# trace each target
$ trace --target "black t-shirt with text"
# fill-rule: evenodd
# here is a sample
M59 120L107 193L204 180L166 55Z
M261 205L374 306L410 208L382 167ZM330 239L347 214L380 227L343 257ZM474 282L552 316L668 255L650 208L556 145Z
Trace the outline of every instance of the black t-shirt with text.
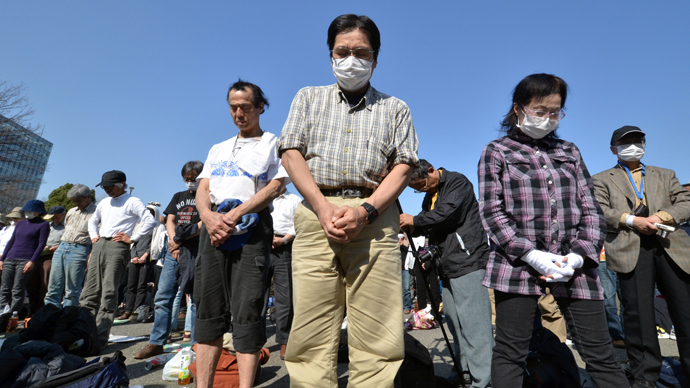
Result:
M164 212L165 215L175 215L176 225L191 223L199 223L200 218L195 205L195 197L196 193L192 193L187 190L175 194Z

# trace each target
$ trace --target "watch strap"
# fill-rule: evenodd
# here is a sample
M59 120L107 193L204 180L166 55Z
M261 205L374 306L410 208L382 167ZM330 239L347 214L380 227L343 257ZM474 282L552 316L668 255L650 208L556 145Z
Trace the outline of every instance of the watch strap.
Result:
M378 217L379 214L377 209L372 205L366 202L365 202L361 205L367 212L367 218L370 224L374 222Z

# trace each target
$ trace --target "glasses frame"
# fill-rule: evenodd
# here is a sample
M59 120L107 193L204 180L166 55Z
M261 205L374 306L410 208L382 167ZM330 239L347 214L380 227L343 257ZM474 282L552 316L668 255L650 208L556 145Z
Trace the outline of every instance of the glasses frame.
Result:
M550 119L562 120L566 115L566 114L563 109L559 110L559 112L555 112L553 113L531 109L525 106L523 106L524 113L529 114L532 116L537 117L548 117Z
M339 59L341 59L346 58L350 56L354 56L359 59L362 59L367 60L372 57L375 52L375 50L370 50L366 47L359 47L352 49L346 48L348 47L344 47L340 46L342 47L337 47L332 50L330 50L333 57ZM362 57L355 55L354 51L358 50L362 50L363 49L367 51L368 51L369 55L366 57ZM341 56L336 54L335 51L340 49L347 50L349 51L349 55L345 56Z
M413 188L415 194L424 193L425 193L425 191L423 191L428 189L428 178L424 178L424 186L420 189L422 190L414 189Z

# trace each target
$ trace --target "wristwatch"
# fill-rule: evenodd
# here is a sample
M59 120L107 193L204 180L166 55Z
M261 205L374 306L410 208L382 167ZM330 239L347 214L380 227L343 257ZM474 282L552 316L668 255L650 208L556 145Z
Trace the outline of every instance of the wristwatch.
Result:
M368 221L370 224L374 222L378 217L378 211L375 207L370 204L366 202L360 205L367 211L367 217Z

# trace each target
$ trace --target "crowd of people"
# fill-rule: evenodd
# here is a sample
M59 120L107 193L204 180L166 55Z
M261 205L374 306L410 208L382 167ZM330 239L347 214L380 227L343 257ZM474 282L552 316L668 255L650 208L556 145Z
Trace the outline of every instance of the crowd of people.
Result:
M239 387L248 388L255 384L261 349L266 342L266 310L271 277L275 298L276 338L293 387L338 387L336 367L342 321L348 316L349 387L391 387L405 356L401 315L412 311L407 270L419 273L435 268L430 296L417 281L417 307L441 301L459 366L448 378L462 387L521 387L536 315L563 340L567 329L597 387L630 387L629 381L614 356L612 340L622 340L629 356L634 387L652 387L660 375L661 359L653 310L655 288L665 296L675 328L683 371L690 377L690 311L683 306L690 297L690 237L683 231L666 231L690 220L690 193L681 186L672 170L642 164L647 135L638 127L624 126L614 131L609 144L615 167L591 176L576 145L563 139L555 132L563 118L568 89L565 80L550 74L531 74L518 83L502 124L504 135L483 147L478 167L478 198L468 177L417 158L418 142L409 107L402 101L370 86L380 48L380 32L370 17L347 14L333 20L326 33L336 85L303 88L295 96L280 137L261 129L260 117L270 105L260 86L240 80L230 86L226 97L238 135L211 147L205 162L189 161L181 170L186 189L174 194L164 213L127 193L127 178L123 171L107 171L99 184L108 196L95 205L88 186L76 185L66 194L76 205L65 214L65 208L45 209L42 201L32 200L6 216L12 221L2 236L9 235L1 257L0 305L20 310L26 292L37 294L37 309L43 302L60 306L81 305L95 316L101 348L106 346L114 319L128 319L146 300L151 273L157 268L153 330L148 344L134 355L136 359L160 355L174 325L180 300L188 295L189 338L196 344L197 387L212 387L225 333L231 332L239 369ZM624 326L619 339L610 335L604 300L617 292L616 286L602 287L599 256L606 243L606 268L617 276ZM425 194L419 214L405 214L394 202L407 186ZM439 253L425 263L402 247L420 235ZM124 311L118 312L119 287L128 272ZM27 286L31 271L44 271L38 278L46 288ZM303 198L285 191L291 181Z

